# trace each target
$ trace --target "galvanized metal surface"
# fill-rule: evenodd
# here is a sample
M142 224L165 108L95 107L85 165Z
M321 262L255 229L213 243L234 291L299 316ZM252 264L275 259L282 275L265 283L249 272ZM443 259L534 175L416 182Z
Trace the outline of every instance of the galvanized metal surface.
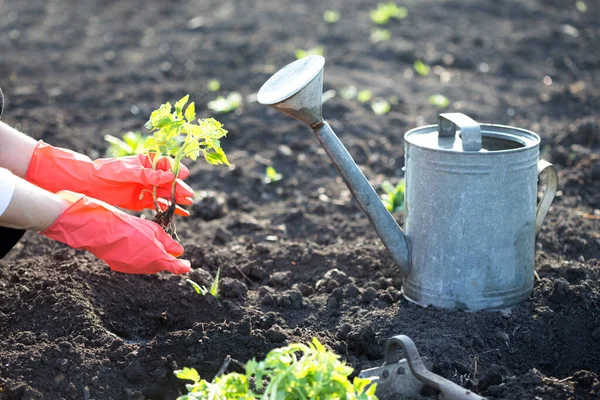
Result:
M440 116L440 124L413 129L405 134L406 187L405 192L405 234L400 229L343 145L321 115L322 76L323 58L317 55L296 61L281 70L265 83L259 92L258 101L271 106L311 126L330 158L400 269L399 273L404 277L403 294L409 300L423 306L470 310L509 308L528 298L533 286L535 239L556 190L556 170L544 161L538 163L540 139L535 133L512 127L477 123L463 114L444 114ZM544 170L549 171L548 189L536 211L537 177Z
M458 385L453 382L438 375L430 371L431 367L425 365L425 360L421 358L417 349L414 343L408 336L402 335L398 335L391 338L386 342L385 357L384 365L396 365L398 357L397 353L399 349L402 349L406 359L405 359L414 377L420 381L426 386L436 390L438 393L438 399L443 400L482 400L486 399Z

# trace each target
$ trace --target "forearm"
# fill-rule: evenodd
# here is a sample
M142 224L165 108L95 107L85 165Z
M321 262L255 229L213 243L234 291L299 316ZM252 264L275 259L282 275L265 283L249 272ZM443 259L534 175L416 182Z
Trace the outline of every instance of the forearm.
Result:
M15 175L24 179L33 153L38 142L34 139L1 122L0 123L0 168L5 168L9 170Z
M0 179L13 179L15 184L14 191L8 207L0 217L0 226L19 229L24 229L42 231L46 229L69 207L70 203L58 196L52 193L38 187L16 176L7 176L10 172L0 169Z

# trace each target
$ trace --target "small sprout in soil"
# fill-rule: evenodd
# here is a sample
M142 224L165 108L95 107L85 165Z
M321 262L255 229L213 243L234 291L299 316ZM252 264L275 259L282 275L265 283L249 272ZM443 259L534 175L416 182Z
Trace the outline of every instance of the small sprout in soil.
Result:
M110 144L106 152L108 157L121 157L134 155L144 153L144 143L147 137L138 132L127 132L122 137L122 139L108 134L104 136L104 140Z
M201 153L207 162L214 165L223 164L230 165L225 153L221 148L220 139L226 136L227 132L223 127L221 123L212 118L201 119L195 120L195 105L193 101L185 107L189 98L188 94L175 103L174 107L168 102L160 106L160 108L152 112L149 120L145 126L152 134L144 141L145 154L154 155L152 167L155 170L160 157L169 157L171 162L171 170L175 176L179 175L182 160L187 157L195 162ZM164 227L167 232L176 237L175 224L173 218L176 206L175 199L176 180L174 180L171 187L171 198L166 200L171 201L168 209L164 211L158 206L157 187L153 188L152 194L157 213L153 221ZM142 192L141 197L146 193Z
M440 94L435 94L428 97L428 102L433 105L439 108L445 108L449 106L450 104L450 100L446 97Z
M218 96L215 100L208 102L208 108L211 110L222 114L230 112L235 110L241 106L243 99L241 95L236 92L231 92L226 98L222 96Z
M331 24L335 23L339 21L341 17L339 12L334 10L328 10L324 12L323 17L324 21Z
M384 25L388 23L391 18L403 19L408 15L408 11L406 7L398 7L395 3L391 2L385 3L378 3L377 9L370 11L370 17L372 21L376 24L380 25Z
M419 60L416 60L413 65L413 66L415 70L419 75L424 77L428 75L430 71L430 66L426 64Z
M391 106L389 102L383 99L376 99L371 103L371 107L376 115L383 115L389 113L391 109Z
M350 100L356 97L358 92L357 88L354 86L349 86L341 90L341 96L345 99Z
M372 384L371 380L355 377L351 382L348 377L353 373L353 368L339 360L340 356L328 350L314 337L312 343L308 345L293 343L288 346L271 350L263 361L250 360L246 365L244 373L230 373L219 375L211 382L201 379L196 370L188 368L173 371L178 378L192 381L194 383L185 385L189 393L178 398L178 400L207 399L233 399L256 400L284 399L288 400L317 399L376 400L375 392L377 384Z
M579 12L583 13L587 12L588 8L585 2L583 1L579 0L577 1L576 2L576 7Z
M275 183L278 182L283 179L283 175L282 174L277 172L273 166L268 166L266 169L265 173L264 182L267 184Z
M384 181L381 186L385 193L381 197L382 201L386 207L388 211L393 212L398 211L402 211L404 207L405 180L403 178L395 187L388 181Z
M211 92L217 92L220 90L221 86L221 85L219 81L215 79L212 79L208 81L207 85L207 89Z
M206 288L205 286L201 286L194 281L190 279L185 280L193 287L195 291L198 295L205 296L209 294L218 299L219 295L219 286L220 272L220 268L219 268L214 279L212 284L211 284L210 288Z
M318 46L307 50L301 49L296 49L295 52L295 57L298 59L313 55L318 55L323 56L324 54L324 49L322 46Z
M366 103L370 101L371 100L373 96L371 91L369 90L360 90L357 94L357 100L362 103Z
M377 29L372 29L371 32L370 38L371 42L376 43L390 40L391 38L391 32L387 29L383 29L375 28Z

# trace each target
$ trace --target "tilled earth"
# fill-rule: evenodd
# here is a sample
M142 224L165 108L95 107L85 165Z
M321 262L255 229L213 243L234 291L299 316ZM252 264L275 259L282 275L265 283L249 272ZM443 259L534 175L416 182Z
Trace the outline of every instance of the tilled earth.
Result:
M191 166L189 182L199 195L190 218L180 220L178 232L194 270L188 277L208 286L219 267L222 275L220 299L198 297L180 275L131 276L116 273L89 254L29 233L0 264L0 395L7 399L175 399L185 388L171 371L185 366L197 368L203 377L212 378L229 354L233 359L229 371L277 346L316 337L359 370L381 364L385 339L398 334L409 335L439 374L490 398L595 399L600 397L600 56L600 13L598 3L586 0L584 13L571 1L409 1L407 18L389 22L392 40L372 43L370 13L377 1L152 1L0 1L0 84L7 97L6 122L39 139L98 157L105 154L103 135L141 129L152 108L190 93L202 117L212 115L205 105L217 96L205 88L211 78L222 83L221 95L237 90L246 98L243 107L219 117L231 134L222 142L236 168L213 168L201 162ZM294 50L321 45L326 53L325 88L338 93L324 105L324 114L376 188L386 179L396 182L403 174L403 133L410 128L435 122L438 109L427 100L431 94L444 94L452 103L445 110L463 112L479 121L518 126L538 132L542 138L542 156L559 168L560 189L538 240L536 262L539 277L531 297L509 313L448 311L420 308L402 299L400 274L308 128L253 101L253 95L271 74L294 59ZM377 98L392 99L391 113L376 116L368 105L339 95L348 86L371 90ZM269 186L263 182L265 167L273 164L284 179ZM425 77L413 73L413 61L422 60L433 67ZM321 17L327 9L340 10L341 20L327 25Z

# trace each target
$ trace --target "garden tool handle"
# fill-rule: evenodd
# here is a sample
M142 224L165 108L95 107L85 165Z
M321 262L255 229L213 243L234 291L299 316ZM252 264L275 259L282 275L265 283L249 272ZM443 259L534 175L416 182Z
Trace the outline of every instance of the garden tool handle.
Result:
M455 136L457 129L460 129L460 134L462 141L462 146L464 151L470 151L477 152L481 150L482 146L482 140L481 127L476 121L464 114L460 113L445 113L439 114L438 135L442 137Z
M444 400L483 400L484 398L458 385L453 382L430 371L426 368L413 341L407 335L398 335L389 339L386 343L384 361L384 365L398 362L397 350L401 347L413 375L423 382L427 386L432 388L440 392L439 399Z
M544 160L539 160L537 169L538 177L545 171L547 171L546 178L546 189L543 194L541 200L537 206L536 215L536 238L539 234L547 213L554 198L557 190L558 182L558 178L556 168L550 163Z

